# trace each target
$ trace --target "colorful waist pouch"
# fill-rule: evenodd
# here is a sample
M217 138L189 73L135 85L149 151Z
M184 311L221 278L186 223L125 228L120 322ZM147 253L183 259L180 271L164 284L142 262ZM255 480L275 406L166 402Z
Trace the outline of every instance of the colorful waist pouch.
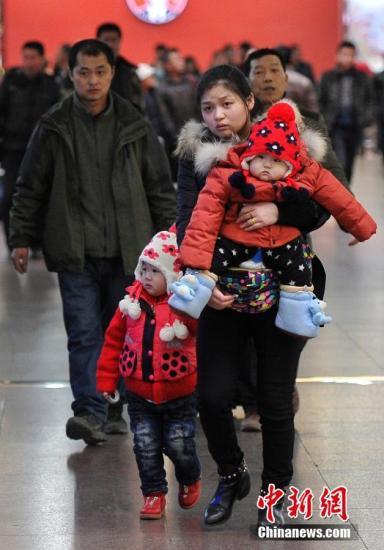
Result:
M218 285L221 291L226 294L234 294L238 295L231 308L239 312L252 313L260 313L267 310L277 303L279 287L279 280L273 271L269 269L261 269L256 271L240 270L229 270L223 275L219 276Z

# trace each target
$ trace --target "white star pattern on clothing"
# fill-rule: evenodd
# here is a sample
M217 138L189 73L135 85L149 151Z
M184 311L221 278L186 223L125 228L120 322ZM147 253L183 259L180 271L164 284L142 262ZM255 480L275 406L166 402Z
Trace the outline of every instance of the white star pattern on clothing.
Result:
M300 264L298 268L300 271L304 271L305 267L302 263L301 266Z
M223 266L227 266L228 265L228 261L226 260L225 259L222 263Z
M232 249L231 252L234 257L235 255L236 257L237 253L236 249Z
M249 254L249 251L246 247L244 250L245 254Z
M223 248L219 248L219 252L222 254L224 254L224 249Z
M268 256L272 256L273 254L272 250L267 250L266 253Z
M292 281L292 279L289 283L290 286L295 286L295 281Z
M291 264L292 264L292 260L288 260L287 265L286 263L287 266Z
M289 244L287 244L286 247L288 250L291 249L291 245Z
M273 258L276 260L281 256L279 255L277 255Z
M277 271L278 275L281 275L282 273L283 272L279 270Z

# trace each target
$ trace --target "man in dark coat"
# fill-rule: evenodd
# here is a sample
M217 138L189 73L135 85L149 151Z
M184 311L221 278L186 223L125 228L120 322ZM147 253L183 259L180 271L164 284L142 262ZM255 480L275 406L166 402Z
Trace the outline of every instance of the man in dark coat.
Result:
M0 144L1 164L5 171L4 182L4 194L2 208L2 214L6 239L8 243L9 223L9 215L19 167L25 152L26 147L35 125L43 113L59 100L59 89L53 78L44 73L44 67L46 62L44 48L40 42L26 42L22 47L22 66L8 70L0 87Z
M103 23L97 28L96 35L97 39L107 44L113 51L115 58L115 72L112 82L111 89L122 97L132 102L136 108L143 112L144 108L141 86L136 73L136 65L127 60L123 57L119 55L122 37L121 27L114 23Z
M96 364L103 342L104 332L127 285L131 283L139 254L154 232L169 228L175 218L175 197L166 156L152 127L132 105L110 90L114 69L114 54L104 42L90 39L76 43L71 50L68 62L75 92L42 117L33 134L21 166L10 220L10 241L15 269L20 273L27 272L29 248L33 242L39 225L43 221L43 251L48 270L58 272L58 276L68 341L70 381L74 399L72 406L74 416L67 421L66 432L70 439L83 439L88 445L106 441L105 433L123 433L128 430L121 416L122 406L109 409L109 422L105 425L107 410L106 400L96 391Z
M342 164L349 182L351 181L354 160L361 142L363 129L373 123L373 107L374 103L372 82L370 77L365 73L357 69L354 65L356 53L355 45L351 42L345 41L339 45L336 58L337 64L335 68L324 73L321 79L319 87L319 102L320 110L324 115L335 152Z

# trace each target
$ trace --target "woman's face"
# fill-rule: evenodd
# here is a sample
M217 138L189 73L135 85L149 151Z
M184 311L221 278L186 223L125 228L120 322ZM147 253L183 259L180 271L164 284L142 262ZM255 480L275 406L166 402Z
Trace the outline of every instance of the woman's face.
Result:
M204 93L201 100L201 108L203 119L206 124L212 133L218 137L224 139L231 138L232 134L237 134L242 138L246 138L248 134L250 118L250 111L255 103L252 94L245 102L241 97L229 88L222 84L217 84Z

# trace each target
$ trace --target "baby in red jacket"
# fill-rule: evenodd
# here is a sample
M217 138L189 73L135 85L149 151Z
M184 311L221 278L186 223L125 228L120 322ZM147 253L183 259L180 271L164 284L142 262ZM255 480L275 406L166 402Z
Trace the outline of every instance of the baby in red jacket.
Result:
M135 283L127 289L127 294L120 303L106 333L104 345L97 366L97 389L108 399L116 398L118 380L121 375L124 379L127 392L128 410L134 442L134 450L139 471L144 501L140 514L141 519L156 519L164 516L166 501L167 485L163 454L167 455L175 465L175 472L179 485L179 503L182 508L190 508L196 504L200 495L200 478L201 470L194 439L195 432L196 406L195 390L196 384L195 321L189 318L182 318L170 309L168 302L170 284L177 280L180 273L176 235L165 230L156 234L141 254L135 272Z
M239 209L246 202L290 200L306 200L310 197L326 208L355 238L350 244L367 239L376 231L376 223L349 191L330 173L309 157L298 130L297 123L300 115L288 101L281 101L272 106L264 119L254 124L247 144L234 147L228 151L228 158L211 171L200 194L180 249L181 263L190 268L185 276L171 287L173 295L170 299L170 306L198 318L210 295L219 274L232 267L248 269L258 269L250 259L261 249L263 264L277 273L280 281L280 294L276 325L284 331L307 338L317 336L320 325L330 322L331 318L321 313L325 306L313 293L311 261L311 254L303 236L297 228L277 224L246 232L236 222ZM322 145L321 137L317 136L317 144Z

